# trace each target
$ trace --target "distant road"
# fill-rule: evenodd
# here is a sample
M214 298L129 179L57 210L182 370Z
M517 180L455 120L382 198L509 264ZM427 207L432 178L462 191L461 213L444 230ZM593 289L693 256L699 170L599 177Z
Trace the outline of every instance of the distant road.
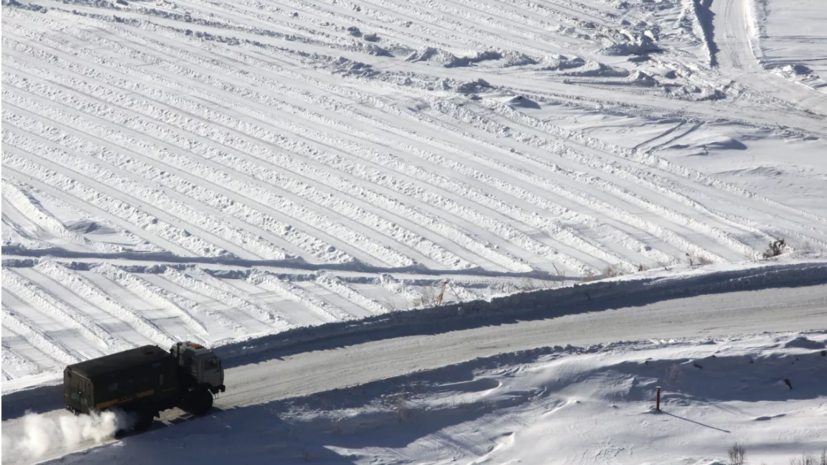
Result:
M709 9L714 13L713 22L714 41L718 50L716 58L720 72L733 80L763 93L788 102L800 110L806 111L823 120L827 114L827 95L781 77L763 68L754 54L753 47L758 47L757 32L753 31L751 7L754 0L713 0ZM778 121L783 125L787 122Z

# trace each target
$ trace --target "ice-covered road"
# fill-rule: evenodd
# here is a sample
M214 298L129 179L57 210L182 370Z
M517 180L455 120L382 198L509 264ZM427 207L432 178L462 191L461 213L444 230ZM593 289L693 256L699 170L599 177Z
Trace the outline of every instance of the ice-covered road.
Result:
M827 327L827 284L805 288L769 289L668 300L641 306L620 302L604 311L584 313L549 319L528 319L509 324L502 324L436 334L410 336L358 344L332 349L311 351L238 367L227 373L228 390L217 403L219 407L228 408L340 388L500 353L551 345L584 345L651 338L669 338L771 331L796 331Z
M632 290L622 297L597 299L576 304L558 299L558 307L552 302L538 313L523 315L519 320L512 318L480 319L464 329L450 330L450 324L427 323L414 335L394 337L392 331L383 333L384 339L367 341L354 337L310 344L300 353L268 351L234 363L244 363L227 370L226 379L228 390L215 402L218 408L227 409L331 390L447 365L499 353L553 345L585 345L626 340L710 336L768 331L798 331L827 327L827 284L798 287L778 287L723 293L703 293L702 288L716 281L704 278L685 285L696 296L661 299L647 297L648 289ZM21 428L20 418L3 422L3 430L7 432ZM163 421L170 421L179 417L180 411L174 410L163 415ZM52 451L51 457L57 457L71 451ZM728 286L748 278L726 280ZM560 316L549 319L550 307ZM668 288L677 289L682 286L670 283ZM764 272L756 272L751 278L763 276ZM17 399L22 405L26 399ZM92 445L86 442L80 448ZM46 414L57 415L59 411Z

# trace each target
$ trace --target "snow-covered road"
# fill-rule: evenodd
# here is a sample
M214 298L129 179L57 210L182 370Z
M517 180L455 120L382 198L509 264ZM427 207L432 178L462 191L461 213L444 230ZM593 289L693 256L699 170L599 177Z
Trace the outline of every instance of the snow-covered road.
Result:
M228 408L344 387L495 354L551 345L586 345L626 340L722 335L766 331L794 331L826 328L827 324L827 284L805 288L760 290L674 299L639 306L622 300L595 306L606 310L546 319L528 317L521 321L463 330L388 339L290 355L232 369L227 374L228 391L216 403L219 407Z
M650 298L653 290L624 285L630 292L609 298L581 299L576 303L560 300L556 307L553 300L542 306L544 310L522 314L517 318L506 315L472 320L469 327L456 326L456 321L432 321L406 329L416 334L393 336L399 332L387 331L377 340L359 336L336 338L285 350L272 350L232 360L226 374L227 392L216 401L217 408L228 409L341 388L500 353L553 345L585 345L652 338L698 337L771 331L800 331L827 327L827 284L802 287L759 287L755 290L718 293L704 293L705 286L731 286L749 279L741 278L723 280L702 278L692 281L680 280L664 284L670 290L701 294L690 297ZM15 397L13 409L19 412L27 404L55 400L32 396L29 400L22 395ZM20 418L3 422L4 431L14 431L22 427ZM163 421L172 421L180 416L180 411L173 410L163 414ZM758 270L751 278L761 280L765 272ZM67 450L51 451L53 457L65 454ZM91 443L83 443L79 447L89 447ZM46 415L59 415L59 410Z
M759 39L759 24L756 9L756 0L710 0L709 10L714 14L711 26L714 32L714 44L717 48L716 60L718 68L726 77L752 88L759 93L777 98L791 104L800 110L807 111L823 121L827 113L827 94L816 91L771 72L763 67L758 60L762 55ZM787 124L783 120L778 124Z

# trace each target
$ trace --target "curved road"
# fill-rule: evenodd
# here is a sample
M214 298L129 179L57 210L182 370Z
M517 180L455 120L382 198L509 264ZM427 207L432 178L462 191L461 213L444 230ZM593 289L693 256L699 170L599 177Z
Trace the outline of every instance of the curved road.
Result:
M760 92L790 103L798 109L807 112L823 119L827 113L827 95L781 77L763 68L757 59L754 50L760 51L754 17L752 0L713 0L710 9L714 13L713 24L714 40L718 50L716 57L720 72L734 81L750 87Z
M227 392L216 401L216 406L225 409L299 396L360 384L501 353L552 345L586 345L624 340L710 336L768 331L793 331L827 328L827 283L808 287L767 289L671 299L642 305L631 302L613 308L546 319L534 319L433 334L399 337L360 343L333 349L308 348L305 352L243 365L226 370ZM21 429L20 419L3 422L3 433L12 434ZM171 420L181 415L177 409L165 414L163 420ZM72 451L56 449L46 456L55 458ZM59 410L45 415L58 415ZM90 446L84 443L77 450ZM3 463L27 463L10 461Z

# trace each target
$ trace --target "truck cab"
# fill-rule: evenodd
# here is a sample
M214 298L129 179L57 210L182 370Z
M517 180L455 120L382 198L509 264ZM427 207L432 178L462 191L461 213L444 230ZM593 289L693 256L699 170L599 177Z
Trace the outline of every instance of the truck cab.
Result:
M225 391L223 367L220 360L213 351L196 343L187 341L179 342L172 346L170 353L177 361L181 378L179 382L190 389L199 388L207 389L214 394Z

